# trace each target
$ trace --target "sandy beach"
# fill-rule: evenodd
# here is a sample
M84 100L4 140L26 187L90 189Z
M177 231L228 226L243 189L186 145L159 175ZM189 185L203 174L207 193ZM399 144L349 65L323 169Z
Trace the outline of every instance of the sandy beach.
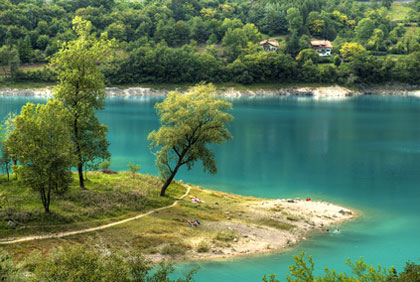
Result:
M284 199L257 201L247 201L241 204L242 208L239 212L225 212L227 220L212 222L203 221L199 227L193 227L189 239L190 249L185 256L172 258L158 254L147 255L149 258L156 262L166 259L175 260L203 260L229 258L240 256L262 254L287 250L302 241L315 232L323 232L327 235L341 232L339 229L342 224L357 217L356 213L350 209L326 202L301 199ZM216 232L226 232L234 234L234 238L226 242L220 242L207 235L206 231L212 234ZM197 251L201 242L209 242L210 247L208 251L204 252ZM294 226L287 230L275 224L287 222ZM253 223L256 219L264 219L263 224ZM202 229L205 235L195 230Z

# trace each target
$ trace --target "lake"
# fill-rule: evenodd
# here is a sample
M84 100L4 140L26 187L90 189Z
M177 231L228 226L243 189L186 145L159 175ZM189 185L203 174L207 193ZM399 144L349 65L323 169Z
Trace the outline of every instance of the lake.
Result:
M230 126L234 139L227 143L215 147L219 172L215 175L204 174L200 166L195 167L190 173L183 169L176 178L213 189L246 195L277 198L297 197L331 201L357 210L362 215L358 220L340 226L340 234L326 234L316 233L295 248L283 253L209 262L189 263L178 265L178 271L183 272L197 265L201 267L196 276L198 282L217 281L260 281L263 274L277 273L282 278L288 271L288 267L293 261L291 256L303 251L313 256L316 269L320 272L326 266L342 271L350 271L345 264L347 257L357 261L361 255L365 261L374 265L396 266L400 271L407 260L420 263L420 98L389 96L362 96L336 101L320 101L309 98L283 97L267 98L244 98L232 99L234 120ZM148 97L108 98L105 110L99 113L100 120L109 126L110 150L112 154L112 170L126 170L128 161L140 164L142 173L158 174L154 164L154 157L149 150L147 136L150 131L158 128L159 122L153 106L163 98ZM10 97L0 96L0 117L11 111L17 111L26 101L45 102L44 98L28 97Z

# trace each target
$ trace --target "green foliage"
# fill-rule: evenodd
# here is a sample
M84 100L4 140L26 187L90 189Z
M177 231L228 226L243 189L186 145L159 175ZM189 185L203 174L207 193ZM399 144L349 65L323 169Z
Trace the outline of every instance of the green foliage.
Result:
M409 262L402 273L398 274L394 267L386 268L379 266L375 268L371 265L365 264L362 258L354 263L352 263L349 259L346 264L352 269L352 275L348 275L347 273L337 273L336 271L325 268L323 275L315 276L313 274L315 266L311 256L305 257L305 253L301 252L298 256L294 256L295 263L289 267L290 273L286 277L287 282L331 282L335 281L339 282L352 282L357 281L372 282L389 281L402 282L408 281L412 282L417 281L420 276L419 266ZM276 275L273 274L267 277L265 274L261 281L268 282L279 282L275 279Z
M13 170L24 184L39 192L41 197L45 212L49 212L51 193L56 192L63 192L68 188L68 184L71 180L71 173L69 169L74 163L73 153L74 149L70 139L71 129L69 125L70 116L59 100L51 99L44 105L40 105L36 106L30 103L23 107L20 114L13 118L11 122L8 137L6 141L6 145L11 157L19 163L13 166Z
M169 243L171 244L166 244L162 249L160 253L164 255L168 255L172 256L183 255L185 254L188 248L184 244L178 243Z
M210 250L210 246L206 241L202 240L197 246L196 248L197 252L201 253L205 253L209 251Z
M234 240L234 239L238 237L234 232L230 232L220 231L219 233L218 231L214 237L214 239L225 242L230 242Z
M217 172L215 157L213 152L205 146L214 143L219 144L227 141L233 137L225 126L234 119L228 112L232 107L231 103L221 99L217 99L214 95L216 88L212 85L200 85L189 89L188 93L184 94L177 92L170 92L163 102L155 105L160 120L161 126L158 131L152 131L147 138L151 141L151 148L156 148L160 149L156 155L156 164L162 177L166 180L161 192L162 197L180 167L185 164L190 171L196 161L201 160L204 170L213 173Z
M135 174L139 171L140 171L140 165L136 164L129 162L131 163L128 163L129 170L131 173L133 177L134 178L135 178Z
M58 86L54 90L55 96L61 101L71 115L69 123L72 128L72 139L74 146L74 153L77 158L77 165L80 187L84 188L83 168L87 166L92 168L96 168L99 162L111 158L108 149L109 142L106 140L107 128L105 125L101 124L95 114L95 110L103 109L104 104L105 94L104 89L104 77L98 67L98 63L103 63L112 57L112 50L115 46L115 41L107 39L107 34L102 34L99 40L91 32L92 26L90 22L83 20L77 17L73 20L74 30L79 38L69 42L64 42L61 49L51 60L51 66L55 68L59 82Z
M371 51L370 56L394 54L409 54L420 51L420 5L418 0L413 3L394 3L390 0L382 0L382 7L375 2L350 0L344 1L253 1L250 5L232 0L209 1L201 0L190 2L183 0L161 1L127 1L117 2L101 0L90 1L68 0L59 0L46 3L37 1L36 6L32 0L5 1L0 11L0 80L13 82L32 81L54 82L61 79L55 76L53 63L48 70L26 71L18 65L44 62L51 56L63 55L62 42L68 47L76 41L79 35L72 31L72 19L78 18L91 23L90 29L100 34L106 32L110 38L121 42L116 61L107 65L103 59L113 57L99 55L109 44L103 40L105 35L88 37L101 42L103 49L96 53L98 73L92 73L92 85L83 85L94 90L100 79L109 84L165 83L234 82L246 84L272 82L312 82L320 79L325 83L348 83L371 82L374 76L375 83L393 81L414 83L418 80L413 72L401 74L401 69L405 69L406 59L394 57L397 68L391 68L386 77L373 75L367 80L353 72L353 66L330 69L317 66L316 62L296 65L296 57L300 51L310 48L309 39L327 39L334 42L333 52L339 51L345 42L356 42ZM268 58L265 62L258 45L260 40L265 39L267 35L281 41L277 52L281 55L291 56L289 76L275 75L284 71L283 61L277 64ZM107 158L106 154L96 157L94 152L82 160L84 169L96 169L99 162ZM325 70L340 73L332 79L319 76ZM244 56L260 57L257 64L247 64ZM80 57L90 52L90 46L79 51ZM100 151L104 153L102 145Z
M7 46L5 45L0 48L0 66L2 69L5 76L9 75L13 79L15 76L18 70L20 62L18 50L15 47L11 46Z
M108 169L111 163L109 160L108 161L104 161L98 165L98 168L103 170Z
M57 248L45 259L39 261L34 271L34 281L109 281L122 282L135 281L152 282L156 281L169 282L186 282L193 281L193 275L195 270L190 271L185 277L177 280L173 280L168 277L175 271L172 265L162 263L155 270L150 262L143 257L140 253L133 251L126 253L111 249L106 253L102 253L86 245L74 246L64 245L63 247Z
M23 273L14 263L12 258L6 251L2 250L0 250L0 281L10 281L12 282L25 281Z
M0 124L0 165L2 172L7 174L8 181L9 179L10 181L9 171L10 173L10 168L12 160L8 149L7 148L6 143L7 137L7 133L4 125Z

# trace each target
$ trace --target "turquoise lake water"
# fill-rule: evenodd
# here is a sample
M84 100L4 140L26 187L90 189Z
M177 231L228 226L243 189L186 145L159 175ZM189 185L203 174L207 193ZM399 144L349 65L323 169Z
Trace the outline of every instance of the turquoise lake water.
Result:
M191 172L182 171L176 178L213 189L241 194L277 198L299 197L303 198L309 196L316 200L326 200L356 209L363 215L357 220L340 226L341 234L314 234L303 243L285 253L209 262L190 263L177 266L180 273L198 265L201 267L196 276L197 282L224 281L260 281L263 273L276 273L282 278L288 271L288 267L294 260L290 257L303 250L313 256L318 272L326 266L342 271L348 271L345 261L348 257L355 260L362 256L366 262L376 265L395 266L401 270L407 260L420 263L420 98L396 97L362 96L339 101L319 101L303 98L253 98L232 100L234 107L233 114L235 118L230 127L234 140L215 147L219 171L217 175L204 174L199 166ZM100 120L109 126L109 139L111 143L112 169L125 171L129 161L141 164L141 172L155 174L154 159L148 148L147 136L150 131L158 128L159 124L153 105L162 98L110 98L104 111L99 113ZM0 97L0 116L19 109L26 101L45 102L43 98L25 97Z

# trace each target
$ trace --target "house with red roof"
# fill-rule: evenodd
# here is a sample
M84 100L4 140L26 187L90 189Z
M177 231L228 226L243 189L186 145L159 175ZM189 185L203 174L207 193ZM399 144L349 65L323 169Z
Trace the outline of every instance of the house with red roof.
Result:
M312 50L313 49L317 52L319 56L331 56L332 46L331 42L327 40L313 40L309 43L311 43Z
M265 40L260 42L259 45L262 46L265 51L277 51L278 47L279 47L279 43L275 40L273 39L268 39L270 40Z

